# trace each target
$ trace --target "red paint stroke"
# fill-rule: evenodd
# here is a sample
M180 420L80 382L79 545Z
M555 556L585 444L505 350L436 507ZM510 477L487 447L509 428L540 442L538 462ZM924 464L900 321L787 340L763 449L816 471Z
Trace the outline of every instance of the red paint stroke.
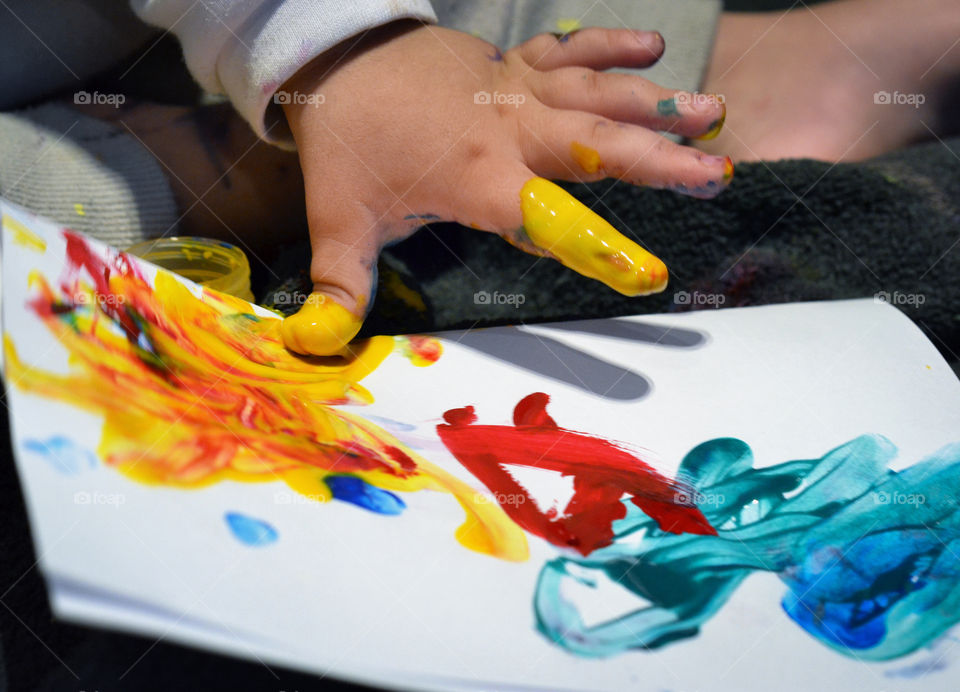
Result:
M61 281L61 289L65 295L73 296L77 294L80 269L86 269L94 283L95 289L95 296L104 312L119 323L131 339L135 340L140 331L128 311L124 309L123 300L114 291L110 284L110 277L115 274L121 276L143 279L125 253L117 253L109 263L90 247L83 236L65 229L62 233L66 243L65 254L67 263Z
M716 531L689 498L695 497L690 488L657 472L654 468L613 442L584 433L558 427L546 411L549 395L540 392L527 395L514 409L514 426L477 425L473 406L449 410L443 415L446 423L437 426L438 435L451 453L493 493L509 516L524 529L558 546L573 548L584 556L611 543L613 538L612 522L626 517L626 507L621 501L624 494L665 532L716 535ZM543 513L525 488L516 481L506 469L509 464L551 470L574 478L574 493L561 515L554 507Z

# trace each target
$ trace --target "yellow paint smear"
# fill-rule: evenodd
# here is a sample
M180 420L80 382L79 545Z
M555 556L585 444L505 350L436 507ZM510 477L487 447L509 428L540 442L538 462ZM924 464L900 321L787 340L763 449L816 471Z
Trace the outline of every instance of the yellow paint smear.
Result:
M303 358L290 353L281 339L281 320L252 314L247 302L208 288L198 297L168 274L158 273L153 288L135 273L109 275L109 290L95 289L79 280L61 292L36 273L31 278L31 308L69 355L66 375L23 362L9 333L4 338L8 382L24 391L69 404L104 418L97 453L104 462L139 483L193 490L226 481L259 483L280 481L314 499L330 499L330 489L323 480L330 474L352 474L375 486L403 492L430 490L451 494L466 513L465 521L455 532L456 539L467 548L508 560L528 559L526 537L497 504L485 501L472 487L423 458L380 427L342 408L344 404L364 405L373 399L359 381L375 370L394 349L393 337L377 337L352 345L349 357Z
M567 34L582 29L582 24L579 19L573 18L561 18L556 21L556 27L560 33Z
M661 292L668 282L668 270L661 260L621 234L602 218L556 184L542 178L534 177L527 181L520 192L524 229L531 242L580 274L599 280L624 295L633 296Z
M46 251L46 242L23 224L9 215L3 215L2 220L3 226L10 230L14 242L19 245L41 253Z

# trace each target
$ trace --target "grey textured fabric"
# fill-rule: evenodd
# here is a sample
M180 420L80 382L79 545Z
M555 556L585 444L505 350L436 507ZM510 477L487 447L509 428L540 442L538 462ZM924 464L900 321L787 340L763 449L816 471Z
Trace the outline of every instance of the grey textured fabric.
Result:
M90 234L112 245L123 248L142 239L161 235L175 229L178 213L169 184L159 164L133 137L110 124L84 115L65 105L51 103L11 113L0 113L0 196L70 227Z
M175 229L178 216L173 195L161 166L131 135L59 103L26 107L58 94L66 98L83 91L88 79L119 62L147 43L157 30L138 20L125 0L7 0L0 8L4 31L0 49L0 110L10 110L0 114L0 196L121 248Z

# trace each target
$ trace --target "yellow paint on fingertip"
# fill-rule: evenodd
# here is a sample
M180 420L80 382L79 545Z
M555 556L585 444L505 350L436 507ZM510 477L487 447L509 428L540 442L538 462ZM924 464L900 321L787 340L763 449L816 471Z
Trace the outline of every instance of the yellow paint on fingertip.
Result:
M589 174L595 174L602 166L602 162L597 151L576 141L572 141L570 149L572 157L583 171Z
M720 133L724 127L726 116L726 109L725 104L722 104L722 113L719 119L715 120L707 132L694 138L695 139L701 141L706 141L715 139Z
M564 34L568 34L581 29L582 28L582 24L579 19L573 18L561 18L556 21L556 27L558 31Z
M528 237L533 244L551 254L566 266L583 275L600 281L624 295L635 296L660 292L667 286L668 270L661 260L621 234L602 218L556 184L535 176L526 182L520 192L524 228Z
M2 215L2 225L10 230L14 243L32 250L42 253L46 251L46 242L40 237L19 221L8 215Z
M723 183L726 184L730 182L734 176L735 168L731 158L727 156L724 161L723 179Z
M297 313L284 319L281 325L281 335L284 345L292 351L305 355L334 355L340 353L359 331L363 321L338 303L321 293L314 292L310 294L306 302Z

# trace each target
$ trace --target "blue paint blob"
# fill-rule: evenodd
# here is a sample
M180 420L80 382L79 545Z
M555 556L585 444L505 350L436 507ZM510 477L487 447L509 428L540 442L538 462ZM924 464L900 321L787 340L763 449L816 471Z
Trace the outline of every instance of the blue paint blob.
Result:
M278 538L278 533L270 524L265 521L235 512L227 512L224 517L228 526L235 538L245 545L257 547L273 544Z
M41 456L48 461L52 468L63 475L75 475L85 470L93 468L97 465L97 457L93 452L76 444L72 439L60 435L51 437L44 441L35 439L30 439L23 442L22 446L24 450Z
M377 513L387 515L399 515L406 507L405 503L396 495L371 485L357 477L348 475L330 475L324 479L335 499L347 502Z

